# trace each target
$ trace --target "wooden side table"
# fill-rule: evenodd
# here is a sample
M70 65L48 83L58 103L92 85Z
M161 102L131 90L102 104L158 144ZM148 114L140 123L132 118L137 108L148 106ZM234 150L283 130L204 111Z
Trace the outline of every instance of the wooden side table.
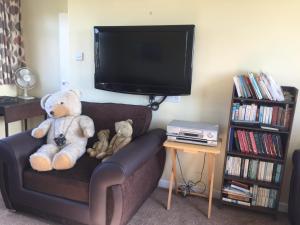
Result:
M172 169L169 182L169 190L167 206L167 210L169 210L171 206L172 191L173 187L173 182L175 182L175 190L177 195L178 191L176 176L176 155L177 151L182 151L182 152L195 154L200 153L206 153L208 157L208 195L196 193L191 193L191 195L199 196L208 198L208 213L207 215L209 219L211 216L212 199L214 179L215 165L215 160L216 156L220 154L221 150L222 141L220 139L217 146L213 147L201 145L183 143L170 141L166 140L163 145L166 149L166 150L170 152L172 160Z
M24 120L25 124L25 130L27 130L27 119L32 117L39 116L43 115L46 116L45 111L41 108L40 104L40 100L39 98L35 98L30 100L27 100L21 99L17 97L0 96L0 116L4 116L5 128L5 134L6 138L9 135L8 130L8 124L11 122L19 121L20 120Z

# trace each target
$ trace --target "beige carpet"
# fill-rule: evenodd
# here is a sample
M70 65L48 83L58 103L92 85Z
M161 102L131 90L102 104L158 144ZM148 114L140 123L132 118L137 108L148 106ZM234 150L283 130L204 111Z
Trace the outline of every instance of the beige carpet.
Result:
M171 210L167 211L165 208L167 197L167 191L162 189L157 189L147 201L143 205L129 223L128 225L289 225L286 214L279 214L277 220L268 215L261 214L235 208L229 207L224 207L220 209L214 205L212 211L212 218L208 220L206 216L207 208L207 200L193 197L183 198L179 196L173 196L173 200ZM5 209L2 199L0 199L0 225L56 225L58 224L48 221L30 215L17 212L18 213L12 213Z

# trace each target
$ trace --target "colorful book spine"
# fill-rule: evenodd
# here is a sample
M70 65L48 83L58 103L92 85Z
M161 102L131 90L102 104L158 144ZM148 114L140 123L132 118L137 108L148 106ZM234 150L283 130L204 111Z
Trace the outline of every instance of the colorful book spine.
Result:
M283 157L282 148L281 136L277 134L273 134L267 133L257 132L241 130L237 129L239 130L234 130L232 134L229 136L233 136L232 141L234 141L234 144L230 147L236 149L231 149L228 151L240 152L245 154L262 155L271 157L276 158L281 158Z
M234 76L233 78L236 89L236 90L238 97L251 98L251 97L259 99L265 99L277 101L284 101L284 96L283 92L281 88L274 80L270 75L267 75L262 73L258 75L255 74L251 72L246 75L242 75Z

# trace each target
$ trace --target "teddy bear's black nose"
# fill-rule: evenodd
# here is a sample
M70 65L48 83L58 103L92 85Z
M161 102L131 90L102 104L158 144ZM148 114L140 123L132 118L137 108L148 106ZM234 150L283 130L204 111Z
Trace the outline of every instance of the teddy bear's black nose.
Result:
M53 115L54 113L54 111L50 111L50 114Z

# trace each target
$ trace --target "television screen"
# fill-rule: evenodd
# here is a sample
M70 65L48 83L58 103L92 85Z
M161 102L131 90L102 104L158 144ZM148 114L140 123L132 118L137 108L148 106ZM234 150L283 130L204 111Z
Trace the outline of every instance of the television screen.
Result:
M169 25L167 26L100 26L94 27L95 43L95 88L111 91L126 93L152 95L186 95L190 94L191 88L192 60L194 25Z

